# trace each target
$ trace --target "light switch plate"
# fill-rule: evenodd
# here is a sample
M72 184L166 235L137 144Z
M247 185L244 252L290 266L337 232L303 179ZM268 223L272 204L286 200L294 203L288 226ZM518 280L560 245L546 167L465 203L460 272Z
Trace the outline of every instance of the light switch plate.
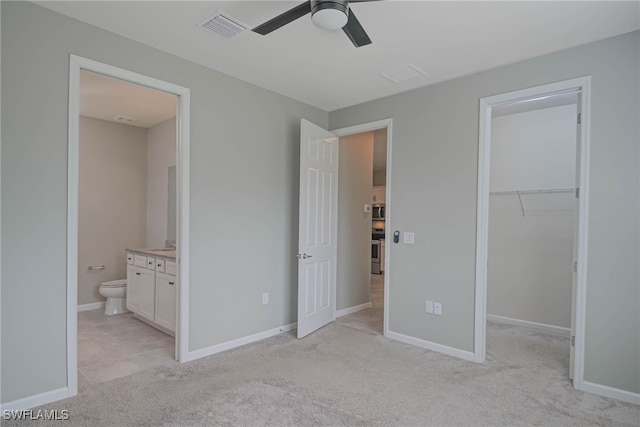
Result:
M433 301L431 301L427 300L426 303L425 307L426 313L433 314L434 310L434 305Z
M403 243L408 244L414 244L414 240L415 236L414 237L414 232L404 232L403 235Z
M364 213L370 213L371 211L371 205L365 204L364 207Z

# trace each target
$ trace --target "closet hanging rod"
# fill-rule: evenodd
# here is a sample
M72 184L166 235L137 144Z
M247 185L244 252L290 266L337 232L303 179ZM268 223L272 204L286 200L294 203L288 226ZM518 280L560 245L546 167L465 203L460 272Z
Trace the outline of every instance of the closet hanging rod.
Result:
M530 190L524 190L502 191L490 192L490 196L511 195L517 195L540 194L544 194L567 193L575 193L576 189L574 188L562 188L560 189L552 189Z

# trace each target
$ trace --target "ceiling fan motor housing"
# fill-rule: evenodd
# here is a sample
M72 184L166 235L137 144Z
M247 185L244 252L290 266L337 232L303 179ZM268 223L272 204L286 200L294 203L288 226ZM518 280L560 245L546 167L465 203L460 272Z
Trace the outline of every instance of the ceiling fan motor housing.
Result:
M311 6L312 20L317 27L329 30L337 30L345 26L348 20L348 0L311 0Z

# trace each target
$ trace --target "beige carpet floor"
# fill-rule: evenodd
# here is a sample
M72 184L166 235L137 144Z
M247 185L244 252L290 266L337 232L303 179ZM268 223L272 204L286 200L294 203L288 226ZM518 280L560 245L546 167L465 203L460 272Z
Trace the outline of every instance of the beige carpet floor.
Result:
M566 338L509 325L491 324L488 329L488 359L486 364L476 364L386 339L376 329L380 316L372 316L375 308L344 317L301 340L288 333L189 363L156 367L143 372L88 387L78 396L40 408L69 410L70 421L60 421L58 425L111 426L311 426L423 426L511 426L530 425L553 426L640 426L640 407L576 391L567 377L568 349ZM6 422L6 425L28 425L24 422Z

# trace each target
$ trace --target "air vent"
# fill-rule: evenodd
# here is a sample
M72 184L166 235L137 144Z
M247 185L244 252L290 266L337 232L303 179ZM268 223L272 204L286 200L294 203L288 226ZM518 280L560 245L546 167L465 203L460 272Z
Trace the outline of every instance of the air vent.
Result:
M422 70L414 64L407 64L385 72L379 74L395 83L400 83L404 81L428 75Z
M116 121L126 123L132 123L136 121L136 119L131 117L123 116L119 115L121 116L116 116L115 119Z
M206 19L199 24L199 27L217 34L225 38L230 39L237 36L248 29L250 28L238 20L229 16L221 11L218 11L212 16Z

